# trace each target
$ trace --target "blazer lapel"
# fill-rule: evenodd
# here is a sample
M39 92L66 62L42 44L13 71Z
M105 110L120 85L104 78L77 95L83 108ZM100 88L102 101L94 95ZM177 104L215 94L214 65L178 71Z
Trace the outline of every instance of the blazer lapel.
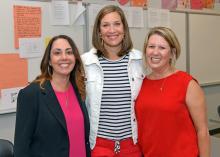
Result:
M62 108L61 108L57 98L53 89L51 85L50 81L46 81L44 86L45 90L43 90L44 92L44 99L48 108L54 116L59 122L66 131L67 131L66 123L64 114L63 113Z

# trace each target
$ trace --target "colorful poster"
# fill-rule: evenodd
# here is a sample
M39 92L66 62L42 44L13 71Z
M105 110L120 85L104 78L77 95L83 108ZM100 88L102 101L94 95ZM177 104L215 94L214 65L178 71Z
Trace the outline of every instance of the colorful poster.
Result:
M184 8L189 8L190 4L190 0L177 0L177 8L186 9Z
M120 5L124 5L128 3L130 1L128 0L118 0L118 1Z
M190 3L191 9L203 9L205 2L204 4L205 0L190 0Z
M213 9L214 7L215 0L205 0L205 4L204 8L208 8Z
M19 48L19 43L18 39L21 38L28 38L41 37L41 25L42 21L41 16L41 9L40 7L36 7L18 6L14 5L14 44L15 48Z
M162 9L172 9L170 10L175 9L177 8L177 1L175 0L162 0Z
M131 0L130 3L131 6L139 6L144 7L142 6L147 6L148 2L148 0Z
M0 90L2 89L26 86L28 83L28 64L26 59L23 59L19 58L19 54L0 54L0 76L1 74L0 81Z

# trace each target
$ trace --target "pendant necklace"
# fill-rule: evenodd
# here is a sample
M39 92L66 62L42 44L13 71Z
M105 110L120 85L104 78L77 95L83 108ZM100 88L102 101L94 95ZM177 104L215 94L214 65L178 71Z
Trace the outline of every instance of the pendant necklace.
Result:
M164 88L166 82L169 76L173 74L175 70L176 69L171 68L170 72L169 72L165 78L164 78L160 87L160 91L162 92Z
M164 87L167 77L165 78L164 79L160 87L160 91L162 92L164 88Z
M68 91L64 93L65 97L65 104L67 108L69 104L68 95Z

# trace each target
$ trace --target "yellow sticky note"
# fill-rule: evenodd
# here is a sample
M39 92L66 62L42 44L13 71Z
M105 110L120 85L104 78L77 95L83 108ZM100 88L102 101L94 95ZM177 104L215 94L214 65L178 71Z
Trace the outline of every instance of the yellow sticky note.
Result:
M51 37L46 37L44 41L46 42L44 43L45 45L46 48L47 46L48 45L50 40L51 40Z

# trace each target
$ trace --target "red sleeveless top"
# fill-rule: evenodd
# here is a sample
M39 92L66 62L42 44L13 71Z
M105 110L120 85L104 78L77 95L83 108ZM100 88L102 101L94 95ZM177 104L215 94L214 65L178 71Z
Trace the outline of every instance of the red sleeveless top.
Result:
M186 93L189 82L193 79L190 75L183 71L179 71L165 78L157 80L150 80L147 78L144 79L143 84L138 97L136 103L135 107L138 125L138 140L145 157L198 157L198 148L196 131L185 101L186 99Z

